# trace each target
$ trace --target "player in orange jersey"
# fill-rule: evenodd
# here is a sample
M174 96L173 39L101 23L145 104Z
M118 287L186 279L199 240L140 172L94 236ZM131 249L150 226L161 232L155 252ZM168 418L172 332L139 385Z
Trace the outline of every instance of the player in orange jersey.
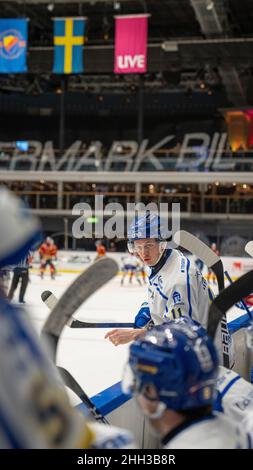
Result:
M97 240L95 243L97 255L95 259L96 260L106 255L106 249L101 240Z
M54 279L55 277L56 269L54 264L53 261L57 259L57 253L58 249L56 245L54 243L53 239L49 237L47 237L45 242L41 245L39 249L39 253L41 261L40 270L41 279L43 279L45 270L46 270L47 265L49 265L50 269L51 278Z

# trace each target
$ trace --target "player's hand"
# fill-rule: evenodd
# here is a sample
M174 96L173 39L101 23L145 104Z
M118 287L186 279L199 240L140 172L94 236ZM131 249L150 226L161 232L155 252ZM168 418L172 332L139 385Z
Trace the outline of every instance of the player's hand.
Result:
M146 330L138 329L114 329L109 332L105 335L105 339L108 339L116 346L123 344L126 344L134 340L139 336L146 332L144 331Z

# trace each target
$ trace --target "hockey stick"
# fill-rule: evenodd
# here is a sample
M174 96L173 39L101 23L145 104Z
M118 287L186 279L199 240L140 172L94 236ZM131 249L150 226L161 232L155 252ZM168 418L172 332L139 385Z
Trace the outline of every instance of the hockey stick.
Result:
M245 252L248 254L252 257L253 257L253 241L249 241L245 246Z
M252 313L249 309L247 305L243 299L240 299L240 303L241 303L244 309L252 321L253 317ZM224 273L227 279L230 283L231 284L233 284L233 281L230 276L228 272L229 271L225 271Z
M66 369L60 366L57 366L58 371L59 371L65 385L73 391L81 400L84 404L89 410L94 418L98 421L108 424L108 422L104 417L99 410L91 401L75 379L74 378Z
M207 330L209 335L214 338L218 325L221 319L230 308L235 304L242 298L248 296L252 292L253 278L253 269L245 274L225 289L215 298L210 307L209 311L208 326ZM251 326L246 329L246 348L247 352L246 361L246 366L247 370L248 380L252 382L252 346L253 344L252 323Z
M116 262L109 258L102 258L89 267L88 269L79 275L67 289L54 307L44 325L42 331L42 335L47 337L50 344L51 342L52 356L55 363L56 353L59 337L64 327L73 314L82 304L86 300L96 291L117 274L118 266Z
M89 267L86 271L79 275L71 285L67 289L51 312L42 330L42 335L49 343L51 347L51 354L55 364L56 358L57 347L60 335L64 327L69 319L76 310L91 295L117 274L118 270L118 265L114 260L107 258L102 258ZM60 372L67 386L72 389L88 408L96 420L107 423L107 421L97 409L86 394L77 383L70 373L65 369L61 367Z
M67 325L72 328L127 328L132 328L134 327L134 323L112 323L114 322L102 323L99 322L95 323L85 322L70 318L66 324ZM47 306L51 311L54 308L58 301L57 297L51 292L49 291L44 291L41 295L42 300Z
M209 335L214 338L218 325L221 320L222 316L235 304L241 299L245 297L251 293L253 288L253 269L245 274L221 292L213 301L210 307L209 312L208 325L207 330Z
M215 253L203 242L199 239L193 235L186 231L178 231L174 236L174 241L188 251L195 255L202 260L207 267L211 269L215 274L217 278L218 286L220 291L224 289L224 270L222 261L219 256Z
M224 272L223 265L222 261L219 256L215 253L203 242L193 235L185 231L178 231L174 236L174 240L177 244L177 245L181 246L202 260L206 264L208 268L212 269L216 276L220 293L224 288ZM223 363L225 367L229 368L229 354L228 341L229 335L228 331L226 315L225 314L220 318L221 324L221 337L223 349Z

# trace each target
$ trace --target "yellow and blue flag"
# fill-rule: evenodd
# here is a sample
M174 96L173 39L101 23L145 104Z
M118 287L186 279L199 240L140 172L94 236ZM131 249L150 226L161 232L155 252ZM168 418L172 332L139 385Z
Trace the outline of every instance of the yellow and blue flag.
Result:
M83 46L84 42L85 20L84 18L61 18L59 19L54 19L54 63L53 72L63 74L79 73L83 72Z
M23 73L27 71L26 59L27 47L28 25L28 19L0 19L0 73Z

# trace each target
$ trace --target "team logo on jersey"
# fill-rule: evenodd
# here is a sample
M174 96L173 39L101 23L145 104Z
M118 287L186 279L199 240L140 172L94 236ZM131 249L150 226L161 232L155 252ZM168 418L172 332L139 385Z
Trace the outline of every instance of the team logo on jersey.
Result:
M240 410L244 411L248 406L252 407L253 401L253 391L250 391L243 399L236 402L235 401L235 406L239 408Z
M172 296L174 304L175 305L181 303L182 299L180 293L176 291L175 291Z

